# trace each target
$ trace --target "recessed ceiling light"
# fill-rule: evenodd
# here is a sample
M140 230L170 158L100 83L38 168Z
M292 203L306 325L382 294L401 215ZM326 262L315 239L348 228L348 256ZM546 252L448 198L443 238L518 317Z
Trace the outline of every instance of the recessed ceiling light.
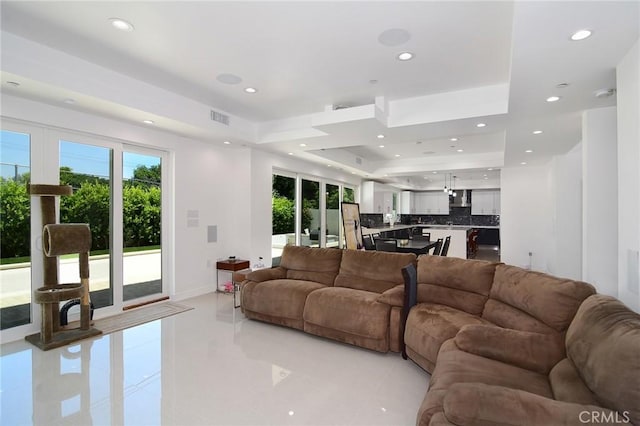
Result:
M257 89L252 87L248 87L244 89L245 92L250 93L252 94L257 92Z
M532 132L534 135L542 134L544 132L541 130L536 130Z
M122 31L131 32L134 30L134 26L132 24L125 20L120 18L109 18L109 20L112 26L117 29Z
M236 75L228 73L222 73L222 74L217 75L216 80L224 84L234 85L239 83L242 82L242 78Z
M568 87L571 84L564 82L562 83L560 83L556 85L556 88L561 89Z
M383 148L386 146L384 145L379 145L379 148Z
M232 143L229 141L224 141L223 143L226 145L230 145Z
M15 81L7 81L6 84L14 87L19 87L20 85L20 83Z
M388 177L390 175L386 174L385 173L384 177Z
M304 143L299 144L300 147L304 147L308 146Z
M355 175L357 173L353 171L350 173Z
M462 152L465 150L462 149L458 149L457 152Z
M377 137L378 139L382 139L386 136L383 134L378 134Z
M522 165L526 165L528 163L524 162L519 163Z
M487 177L487 174L484 174L483 177Z
M527 150L525 150L525 153L531 153L534 151L530 149Z
M475 127L481 128L486 127L486 124L484 123L479 123L475 125L477 126Z
M400 154L395 154L395 157L400 157Z
M293 155L293 153L291 152L289 152L288 155Z
M546 102L555 102L561 99L561 97L557 96L551 96L546 99Z
M146 119L148 120L143 120L143 123L151 125L152 124L154 124L154 121L150 120Z
M583 29L577 31L570 36L571 40L576 41L583 40L591 36L592 35L592 31L587 29Z
M69 104L75 104L76 101L75 100L70 98L67 98L63 100L64 103Z
M437 171L433 171L432 174L437 174Z
M488 180L488 177L485 176L484 179L487 180Z
M401 61L406 61L410 60L415 56L410 52L403 52L399 54L398 53L397 59Z
M450 138L450 142L451 140L453 142L458 141L458 138L457 138L453 137L455 138Z
M327 167L332 167L332 165L331 164L327 164Z
M493 168L489 168L486 170L491 171L493 170Z

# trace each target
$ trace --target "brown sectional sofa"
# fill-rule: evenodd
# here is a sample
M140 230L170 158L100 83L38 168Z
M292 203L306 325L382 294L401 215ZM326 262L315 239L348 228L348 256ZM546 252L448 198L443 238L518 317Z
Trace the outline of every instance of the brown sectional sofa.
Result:
M549 425L582 424L592 412L601 418L637 421L640 393L640 317L613 298L595 294L595 289L587 283L560 278L503 264L420 255L417 264L417 304L411 308L407 317L405 336L406 354L431 374L428 391L417 415L417 425ZM606 364L608 356L617 361L615 369Z
M503 264L436 256L406 254L311 248L287 246L284 250L280 267L251 273L242 285L242 308L247 317L300 329L310 333L382 352L399 350L432 374L427 392L417 415L417 425L563 425L640 423L640 316L613 298L595 294L595 289L587 283L560 278ZM417 280L403 284L401 269L410 263L417 267Z
M241 288L242 311L249 318L296 328L312 334L382 352L399 351L402 337L401 328L402 295L404 282L401 269L408 264L416 264L416 255L407 253L365 252L361 251L285 246L279 267L250 273Z

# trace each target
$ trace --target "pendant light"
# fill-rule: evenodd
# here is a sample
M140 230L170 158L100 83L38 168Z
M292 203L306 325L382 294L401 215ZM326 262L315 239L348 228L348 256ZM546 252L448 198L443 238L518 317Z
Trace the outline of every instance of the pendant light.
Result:
M452 190L453 194L452 192L453 197L456 197L457 195L457 194L455 190L455 183L456 177L454 174L453 179Z
M448 193L447 182L446 178L447 178L446 172L444 175L445 181L444 185L443 192Z

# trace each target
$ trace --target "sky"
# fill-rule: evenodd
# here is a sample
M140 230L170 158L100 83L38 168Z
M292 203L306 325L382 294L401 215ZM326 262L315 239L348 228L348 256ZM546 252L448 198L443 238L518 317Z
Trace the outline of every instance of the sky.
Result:
M107 148L60 140L60 165L70 167L74 172L105 177L109 177L110 161L110 149ZM15 172L15 165L18 164L18 173L29 171L30 161L29 149L30 139L28 134L19 133L2 130L0 136L0 176L5 177L13 177ZM141 165L149 167L160 163L160 157L124 152L123 159L123 176L126 180L131 177L135 168Z

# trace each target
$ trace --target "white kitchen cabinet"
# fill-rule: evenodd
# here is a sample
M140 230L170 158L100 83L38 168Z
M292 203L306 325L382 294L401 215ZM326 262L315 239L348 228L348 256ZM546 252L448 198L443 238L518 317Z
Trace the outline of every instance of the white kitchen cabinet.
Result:
M400 214L413 214L416 212L415 205L415 199L413 191L402 191L400 197L401 198L400 203Z
M442 214L444 215L449 214L449 199L448 194L441 191L427 191L425 192L416 192L414 195L415 200L414 204L415 214Z
M471 209L472 215L500 215L500 190L472 190L472 207Z
M372 181L362 182L361 189L360 213L390 213L393 209L393 194L395 193L384 186Z

